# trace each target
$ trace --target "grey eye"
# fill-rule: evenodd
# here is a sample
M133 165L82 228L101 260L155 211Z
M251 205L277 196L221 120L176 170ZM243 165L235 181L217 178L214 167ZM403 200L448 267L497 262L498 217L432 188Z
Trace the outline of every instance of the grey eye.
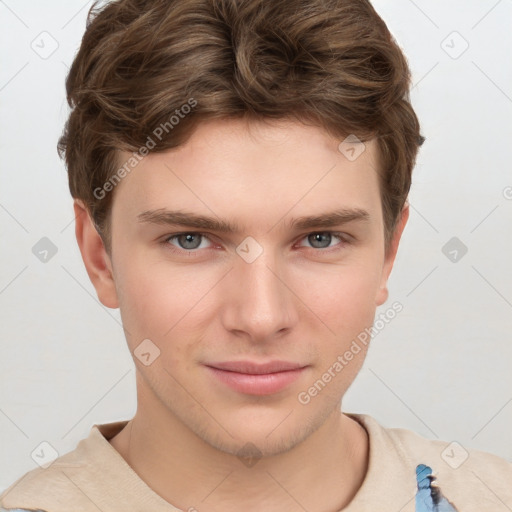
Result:
M311 243L313 247L318 248L324 248L328 247L332 238L332 237L331 233L327 232L324 233L320 232L319 233L309 234L308 239L309 243ZM327 245L322 247L315 246L316 242L317 243L321 244L327 242Z

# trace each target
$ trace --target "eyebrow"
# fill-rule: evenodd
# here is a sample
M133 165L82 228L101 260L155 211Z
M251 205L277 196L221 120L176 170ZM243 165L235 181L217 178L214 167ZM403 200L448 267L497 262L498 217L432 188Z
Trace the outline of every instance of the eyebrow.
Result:
M148 210L141 213L137 216L138 223L146 223L188 227L226 233L240 233L242 230L240 224L222 220L215 218L184 211L173 211L163 208L155 210ZM317 228L327 228L345 224L349 222L358 221L366 222L370 220L370 216L367 211L359 208L343 208L337 210L317 215L300 217L286 221L285 226L290 229L303 230Z

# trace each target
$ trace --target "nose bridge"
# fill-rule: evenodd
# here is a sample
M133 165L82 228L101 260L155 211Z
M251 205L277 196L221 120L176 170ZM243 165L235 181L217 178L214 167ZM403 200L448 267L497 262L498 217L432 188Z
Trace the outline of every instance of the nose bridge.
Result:
M227 328L244 331L254 338L267 338L290 326L296 321L296 317L292 294L285 284L280 271L283 267L279 258L271 251L265 247L263 251L257 258L250 262L242 256L235 260L234 268L230 274L232 293L227 305L229 313L226 318Z

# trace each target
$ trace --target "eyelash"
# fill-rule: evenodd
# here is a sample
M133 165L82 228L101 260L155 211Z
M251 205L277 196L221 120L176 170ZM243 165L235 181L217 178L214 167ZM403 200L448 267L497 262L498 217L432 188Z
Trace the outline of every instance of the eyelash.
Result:
M198 255L201 250L207 250L212 248L202 249L193 249L187 250L178 248L168 242L179 237L180 236L190 234L195 235L199 235L213 243L207 234L193 231L187 231L185 232L175 233L167 236L160 243L165 246L166 250L179 254L186 254L190 257L194 257ZM318 234L327 234L332 235L340 239L340 243L334 246L334 247L319 249L312 247L308 248L316 252L327 253L331 253L340 250L350 244L349 235L343 232L327 231L316 231L305 234L299 241L301 241L311 235Z

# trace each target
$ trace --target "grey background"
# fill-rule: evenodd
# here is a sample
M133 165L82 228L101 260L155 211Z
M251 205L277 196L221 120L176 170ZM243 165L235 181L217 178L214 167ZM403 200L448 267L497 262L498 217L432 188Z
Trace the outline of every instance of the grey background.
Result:
M405 309L375 337L362 371L344 399L343 410L370 414L387 427L409 428L430 439L455 440L464 447L488 451L512 460L512 262L512 142L512 30L512 1L374 0L374 4L405 51L413 72L412 99L427 138L415 170L411 195L411 215L390 281L390 299L376 314L399 301ZM118 311L102 307L85 271L74 235L72 200L68 192L65 169L55 150L66 116L64 78L83 34L89 2L53 0L47 2L0 0L0 223L1 227L0 280L1 347L0 366L0 490L37 465L31 454L46 440L60 455L74 448L94 424L129 419L135 412L135 369L124 339ZM39 251L49 249L45 263Z

